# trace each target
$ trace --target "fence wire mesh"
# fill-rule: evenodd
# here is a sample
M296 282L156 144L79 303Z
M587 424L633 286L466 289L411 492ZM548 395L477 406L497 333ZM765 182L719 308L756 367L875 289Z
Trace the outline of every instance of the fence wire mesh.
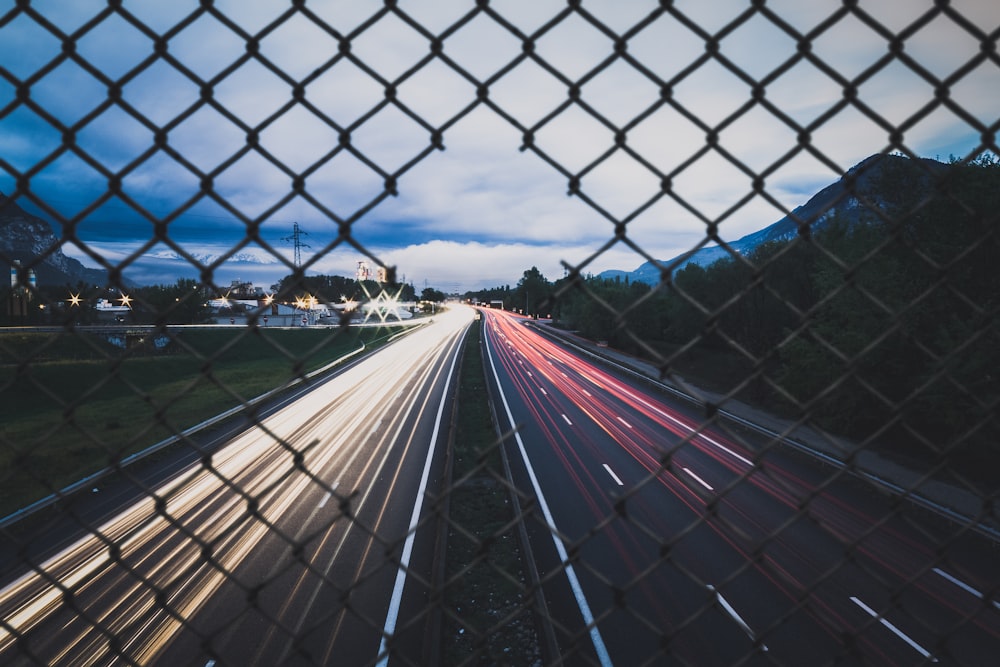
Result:
M56 222L55 236L38 227L0 253L11 269L2 357L3 563L0 598L0 662L7 664L995 664L1000 644L1000 577L997 573L1000 369L997 93L982 89L988 112L970 112L955 92L976 73L1000 74L997 14L974 3L838 3L804 27L795 8L754 1L705 12L666 0L627 20L604 5L575 1L544 7L480 1L430 21L425 6L388 0L354 21L341 21L330 3L192 3L163 17L144 5L113 1L93 8L21 0L1 4L0 37L26 54L0 64L0 171L13 186L0 211L0 222L22 219L25 205ZM482 294L507 310L482 309L455 367L436 360L416 345L401 350L383 316L406 282L361 239L373 211L406 190L408 172L442 149L460 121L485 110L517 131L520 146L560 175L568 193L607 222L608 239L553 284L528 271L516 289ZM205 316L205 300L230 293L219 269L249 248L260 248L288 272L273 295L205 329L176 326ZM666 262L643 247L633 229L666 202L698 224L698 237L680 258ZM211 260L174 236L177 226L207 203L240 224L240 238ZM920 158L907 136L942 114L959 119L976 145L948 164ZM849 113L878 128L877 155L848 170L818 138ZM790 209L768 181L805 158L824 166L835 183L814 204ZM355 327L351 309L332 310L326 327L296 327L281 336L279 303L299 300L290 325L310 311L303 298L335 303L345 295L382 313L384 327ZM748 189L708 212L683 185L685 174L707 158L750 183ZM87 220L111 205L138 215L149 236L120 254L87 237ZM530 124L497 93L519 68L532 68L560 93ZM329 224L330 240L293 231L294 256L264 235L265 224L292 201L304 201ZM670 165L636 137L649 117L668 112L684 120L695 143ZM818 45L847 23L885 48L882 56L842 72ZM656 183L652 193L622 209L588 186L623 160ZM792 138L762 163L727 142L727 130L763 115ZM147 254L165 247L199 276L171 287L138 289L128 277ZM311 185L344 160L378 186L346 212ZM942 70L908 50L933 23L978 45ZM750 24L764 24L785 48L763 69L732 56L726 41ZM728 222L762 201L786 226L749 249L723 233ZM83 171L99 193L74 211L37 193L40 179ZM731 108L688 104L684 85L706 69L718 70L742 99ZM578 129L581 117L610 139L571 161L542 139L562 123ZM624 115L592 89L624 69L656 93ZM331 114L315 91L348 66L357 76L339 97L376 91L349 121ZM281 198L263 203L229 195L232 173L277 172L288 184ZM805 117L771 94L784 80L836 89L835 101ZM902 112L875 103L873 88L901 72L926 84L922 102ZM231 153L211 156L176 138L209 115L235 137ZM191 193L169 203L135 194L152 164L166 162ZM702 45L697 56L668 66L641 58L638 40L682 37ZM383 272L381 281L320 276L324 258L347 247ZM65 250L100 266L104 280L51 289L48 267L66 264ZM605 255L626 249L652 273L648 282L590 275ZM145 149L130 154L92 143L90 129L108 123L149 138ZM436 90L411 91L431 68L443 68L474 93L454 106ZM515 45L512 57L451 48L474 24ZM327 47L315 63L269 45L292 25ZM366 140L385 118L417 128L420 141L386 150ZM99 99L71 110L50 101L70 69ZM320 138L298 153L268 137L285 123L305 124ZM570 28L588 36L571 56L545 47L551 37ZM430 453L412 464L426 414L437 414ZM375 347L364 384L345 379L360 350ZM167 100L146 82L154 74L179 82ZM280 100L252 96L264 79L284 85ZM115 57L129 39L147 44L145 58ZM398 56L393 74L371 63L373 51ZM373 384L397 388L390 401L368 391ZM205 39L196 59L177 45ZM506 316L523 305L530 329ZM588 417L595 429L558 431ZM15 137L5 127L33 127L37 134ZM690 261L713 247L717 263ZM104 321L83 306L101 299ZM569 361L557 338L582 355ZM593 399L598 387L620 401Z

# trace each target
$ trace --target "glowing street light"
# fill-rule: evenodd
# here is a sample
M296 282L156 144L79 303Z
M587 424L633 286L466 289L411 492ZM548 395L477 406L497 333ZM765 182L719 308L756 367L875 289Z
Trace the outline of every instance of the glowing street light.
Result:
M131 308L131 304L132 298L125 294L121 292L121 296L118 300L122 303L120 304L125 307Z
M72 306L79 306L81 302L80 294L75 294L71 293L70 295L69 304Z

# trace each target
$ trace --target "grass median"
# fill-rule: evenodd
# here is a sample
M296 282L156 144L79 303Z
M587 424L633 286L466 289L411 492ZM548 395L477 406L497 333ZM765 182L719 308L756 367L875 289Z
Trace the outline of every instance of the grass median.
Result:
M540 664L540 655L533 615L524 594L529 587L524 572L512 505L491 413L480 345L481 327L478 321L470 330L466 343L459 383L459 402L453 450L452 485L449 494L449 532L446 560L444 665Z

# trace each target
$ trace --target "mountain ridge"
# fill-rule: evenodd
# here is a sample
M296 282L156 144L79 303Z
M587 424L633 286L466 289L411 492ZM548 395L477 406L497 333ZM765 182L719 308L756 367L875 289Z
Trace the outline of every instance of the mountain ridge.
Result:
M770 225L726 244L733 250L744 256L766 242L791 240L799 233L800 223L807 225L811 232L820 229L835 216L857 223L862 212L884 207L885 201L877 196L861 198L883 171L888 161L912 159L897 155L875 154L854 165L839 179L821 189L804 204L793 209L790 214ZM660 282L664 270L676 272L691 263L706 267L721 259L732 256L723 246L714 245L681 254L669 260L656 262L647 261L632 271L613 269L601 272L597 277L607 279L628 279L654 285ZM928 175L947 169L947 164L928 158L917 158Z
M34 271L38 286L73 285L79 282L104 286L108 281L105 271L86 267L79 261L64 254L61 248L61 242L47 222L39 217L28 213L18 206L14 200L0 192L0 271L10 271L12 261L17 261L23 266L29 266ZM41 262L36 259L43 256Z

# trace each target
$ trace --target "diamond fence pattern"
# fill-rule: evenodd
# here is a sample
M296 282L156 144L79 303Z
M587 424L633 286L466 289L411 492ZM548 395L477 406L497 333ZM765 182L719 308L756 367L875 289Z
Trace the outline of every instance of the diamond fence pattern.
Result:
M201 279L182 294L145 292L134 305L153 315L146 342L111 353L71 317L56 317L47 343L23 346L13 335L0 336L5 394L29 389L60 407L62 421L2 432L3 481L15 503L32 487L47 501L6 518L0 650L11 664L143 664L194 655L240 665L226 647L237 621L193 621L214 608L209 594L230 585L264 645L257 663L610 664L599 630L629 628L642 637L621 664L796 664L775 648L806 614L825 629L826 664L993 664L1000 639L1000 578L951 551L997 540L998 401L997 166L997 120L984 121L951 94L977 69L999 69L998 26L980 25L953 2L933 1L914 19L898 26L862 2L842 2L806 31L769 2L749 2L708 29L677 2L661 2L633 21L572 1L557 5L534 25L500 1L470 3L446 22L425 19L421 6L389 1L345 29L322 2L271 3L265 20L213 1L175 12L166 24L139 5L112 1L75 22L37 2L14 1L0 18L0 37L52 44L50 60L0 63L0 122L28 116L42 131L43 155L28 160L0 154L0 170L16 184L10 200L34 205L59 223L56 239L23 259L7 301L59 308L52 297L29 276L72 245L108 272L99 294L128 292L127 274L140 257L161 244L196 268ZM405 188L407 172L441 149L456 123L485 108L518 130L521 146L565 178L567 192L608 220L608 239L534 304L566 321L601 328L594 338L640 356L626 360L633 370L694 401L697 417L675 446L654 459L647 481L624 492L582 537L554 533L565 554L554 567L532 561L531 545L556 529L518 468L515 436L494 399L491 446L478 453L456 451L444 489L420 524L451 535L447 571L440 579L403 567L424 589L424 603L386 635L379 610L366 603L372 572L308 560L321 535L351 525L370 535L387 571L397 570L407 533L385 538L364 500L332 484L310 467L319 440L273 437L287 466L263 481L252 479L177 418L191 390L225 394L245 420L267 430L263 403L225 367L240 345L256 340L290 367L288 380L310 380L317 356L354 335L347 319L294 346L259 334L269 309L250 311L249 326L202 347L169 325L212 293L225 294L215 275L222 263L255 245L288 268L275 301L296 298L323 257L347 245L397 277L357 236L372 211ZM661 262L630 237L630 224L667 201L697 220L703 233L690 252L721 246L723 262L708 269ZM221 481L233 496L202 508L134 470L135 445L154 441L200 459L201 479ZM140 512L98 525L76 500L113 478L143 491L142 509L174 529L175 538L158 547L136 545L134 530L155 520ZM882 156L849 173L822 150L816 136L846 111L866 118L883 132ZM244 235L219 257L208 261L172 237L171 226L207 200L243 225ZM306 200L336 231L329 242L309 237L312 254L299 263L263 237L263 224L293 200ZM919 158L906 143L908 132L937 113L953 114L980 138L978 147L946 168ZM341 509L323 529L291 533L266 500L295 471ZM123 257L106 256L77 232L85 220L108 203L122 204L149 222L149 240ZM844 185L818 210L786 209L767 180L804 156L826 166ZM703 211L677 183L701 160L714 159L746 177L749 189L718 212ZM588 558L594 537L623 523L658 557L624 583ZM719 433L753 453L732 481L717 489L684 467L683 451ZM670 473L705 504L705 514L691 523L662 522L629 510L649 485ZM196 359L190 379L155 395L123 368L136 351L171 345ZM495 94L517 68L531 66L566 92L531 125ZM719 233L724 222L761 200L790 222L787 236L746 254ZM768 163L753 166L725 141L728 129L763 112L795 138ZM815 45L848 21L886 46L883 56L848 74L826 63ZM645 120L665 110L684 119L701 140L670 167L633 137ZM974 38L980 49L943 74L906 49L936 20ZM85 166L101 195L71 214L36 195L32 182L66 164ZM806 121L771 97L774 85L806 65L841 98ZM708 584L683 556L694 537L710 528L748 557L722 582ZM70 525L97 539L74 547L107 553L92 570L74 570L30 538L26 525ZM81 481L55 476L37 454L64 432L103 451L98 473ZM81 418L86 402L111 390L133 396L149 409L149 421L123 440L108 437L116 418L96 424ZM754 68L727 55L727 38L752 22L763 22L790 47L771 66ZM732 112L688 108L683 86L705 68L719 69L747 95ZM761 627L751 629L732 603L748 570L763 570L786 596ZM596 175L623 163L657 184L649 198L621 211L588 187ZM774 556L798 522L817 522L836 537L807 576ZM881 75L900 69L927 84L925 103L894 117L865 96ZM587 159L569 164L542 139L574 114L611 138ZM659 274L650 289L590 278L589 269L604 253L626 247ZM629 46L666 27L704 46L700 56L668 67L639 58ZM473 94L453 108L428 110L408 91L431 67L449 69ZM344 164L367 176L376 193L345 211L309 186ZM274 596L295 577L327 583L323 611L290 625ZM254 169L281 173L289 184L283 197L256 207L227 195L232 177ZM102 364L79 395L67 397L45 362L68 342L76 355ZM225 157L181 150L175 138L207 116L226 123L234 149ZM90 145L87 128L108 120L150 137L147 150L123 157ZM192 194L164 208L132 193L147 171L164 163ZM604 77L634 77L657 94L624 116L594 91ZM878 581L884 600L845 596L861 616L852 623L822 600L828 589L855 575ZM285 543L294 563L252 576L237 559L265 534ZM746 525L737 509L752 486L794 509L779 525ZM67 112L45 101L66 70L83 73L99 102ZM385 635L378 651L362 657L316 639L337 618L338 633L371 627ZM318 100L319 84L350 70L357 117L335 119ZM462 59L454 45L471 25L488 25L515 53ZM86 582L107 567L140 585L109 614ZM557 608L566 574L602 589L581 623ZM877 547L899 532L896 521L928 541L905 567L878 561ZM606 49L578 62L545 48L548 39L566 29L606 42ZM61 609L72 648L53 650L26 619L39 607ZM691 377L690 359L702 348L726 356L730 378L710 391ZM324 56L308 64L269 46L292 26L326 46ZM368 150L371 129L386 119L413 127L423 138L412 146ZM839 484L884 498L884 515L834 512ZM719 621L749 641L725 649L686 639L694 627ZM103 52L112 32L149 45L149 55L130 66ZM907 603L928 580L946 614L937 627ZM173 46L213 24L212 55L195 61ZM283 82L288 95L237 106L231 102L263 79ZM768 457L789 452L811 462L809 482L786 477ZM455 517L484 496L507 508L490 523ZM271 138L287 123L310 127L318 140L292 148ZM134 619L150 637L185 631L177 654L164 654L130 624ZM370 64L372 50L407 47L392 74ZM696 581L703 595L686 613L672 613L673 595ZM872 471L868 450L894 461L920 460L905 473ZM153 76L170 76L186 94L166 100L147 89ZM426 622L441 635L414 652L403 637ZM145 559L173 563L169 587L145 575ZM25 570L48 592L20 602ZM768 422L742 401L765 400L782 418ZM201 512L218 528L196 534L189 523ZM195 585L180 575L201 567L210 573ZM513 557L492 549L505 540L521 545ZM920 453L887 449L883 443L906 441ZM882 632L900 645L886 650L872 637ZM480 379L464 379L479 394L494 392ZM467 586L467 601L448 597L455 586ZM846 210L861 211L854 226L843 221ZM162 454L143 448L144 464ZM823 434L840 426L846 439Z

